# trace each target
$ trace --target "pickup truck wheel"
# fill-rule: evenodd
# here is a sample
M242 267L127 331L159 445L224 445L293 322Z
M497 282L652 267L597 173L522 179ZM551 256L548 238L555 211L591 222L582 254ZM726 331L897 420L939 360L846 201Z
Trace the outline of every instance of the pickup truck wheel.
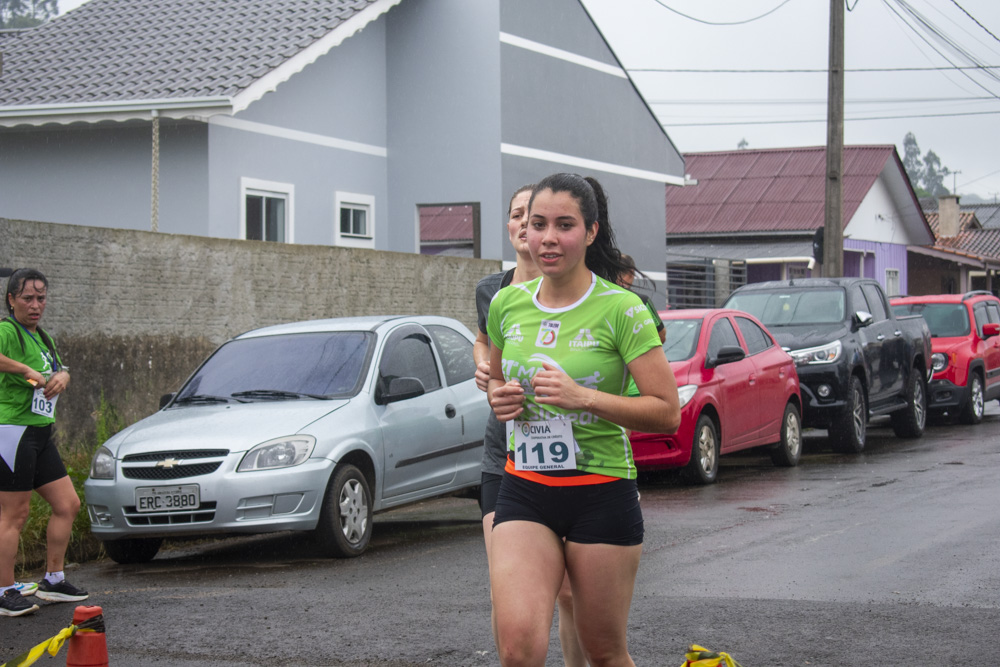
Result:
M867 408L864 390L861 380L856 376L852 376L849 384L848 395L843 414L830 426L829 433L834 449L841 452L850 453L859 453L864 450L866 437Z
M127 539L113 540L103 542L104 551L118 564L136 564L149 562L155 557L162 544L162 538L125 538Z
M897 410L891 414L891 421L894 432L898 437L909 438L918 438L922 436L926 425L926 406L927 400L924 376L919 369L913 368L910 373L909 385L907 389L906 397L907 407L902 410Z
M797 465L801 455L802 443L801 423L798 408L791 401L785 406L780 435L780 441L770 452L771 459L776 466L789 467Z
M327 489L315 535L316 541L323 550L333 557L346 558L359 556L368 548L372 532L372 500L367 479L356 466L345 464L336 468Z
M962 421L967 424L978 424L982 419L984 412L985 402L983 388L983 382L979 372L975 371L970 374L969 383L969 399L964 408L962 414Z
M701 414L697 421L692 444L691 456L686 468L687 477L693 482L700 484L711 484L716 480L718 472L720 448L718 432L714 422L707 414Z

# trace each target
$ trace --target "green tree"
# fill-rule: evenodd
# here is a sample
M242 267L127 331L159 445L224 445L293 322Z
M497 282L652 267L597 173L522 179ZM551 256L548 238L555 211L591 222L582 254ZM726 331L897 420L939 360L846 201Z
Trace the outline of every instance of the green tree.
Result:
M922 184L924 189L934 197L949 194L948 189L943 185L944 178L951 173L948 167L942 165L940 159L932 150L928 150L927 154L923 157L924 167L923 180Z
M943 195L950 193L944 185L944 178L952 173L948 167L942 165L941 160L933 150L928 150L923 157L914 134L910 132L905 135L903 143L903 165L907 175L917 195L922 197Z
M16 29L33 27L45 22L59 13L58 0L0 0L0 29Z
M924 165L920 156L920 150L916 138L912 132L908 132L905 136L903 142L903 151L904 149L903 164L904 168L909 179L914 188L918 188L923 178Z

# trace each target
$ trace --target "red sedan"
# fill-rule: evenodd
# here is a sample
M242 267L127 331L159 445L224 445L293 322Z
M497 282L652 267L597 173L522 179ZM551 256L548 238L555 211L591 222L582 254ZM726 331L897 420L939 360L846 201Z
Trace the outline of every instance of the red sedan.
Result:
M684 467L692 481L705 484L714 482L718 474L719 455L768 444L772 460L779 466L797 466L801 453L801 401L798 377L793 359L779 347L767 329L753 316L741 311L726 309L664 310L660 314L666 328L666 340L663 347L677 381L681 406L681 424L676 434L668 435L632 432L631 439L636 466L642 471Z

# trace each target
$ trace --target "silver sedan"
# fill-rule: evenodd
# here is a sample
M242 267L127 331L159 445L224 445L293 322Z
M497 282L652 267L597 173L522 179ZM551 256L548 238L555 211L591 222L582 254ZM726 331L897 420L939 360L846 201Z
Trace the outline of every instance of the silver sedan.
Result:
M312 531L317 542L332 556L349 557L363 554L370 541L373 512L478 486L488 403L474 383L473 336L460 322L439 316L332 318L274 326L242 334L218 348L176 393L164 397L162 409L110 438L96 451L84 490L92 531L117 563L143 562L154 558L164 537L255 533L288 530Z

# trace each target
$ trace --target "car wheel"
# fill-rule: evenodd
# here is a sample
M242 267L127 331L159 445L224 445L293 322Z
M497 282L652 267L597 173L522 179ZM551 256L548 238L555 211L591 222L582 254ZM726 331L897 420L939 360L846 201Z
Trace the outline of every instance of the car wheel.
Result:
M702 413L699 417L695 428L690 459L686 469L688 478L695 483L708 484L715 482L718 473L720 446L718 432L714 422L708 415Z
M978 372L973 372L970 376L969 391L969 398L962 412L962 421L967 424L978 424L982 419L984 413L985 401L983 386L983 382Z
M786 405L783 417L779 443L770 452L772 462L777 466L787 467L796 466L799 462L802 449L802 437L801 422L798 409L794 403L790 401Z
M155 557L162 544L162 538L130 538L103 542L104 549L111 559L120 564L135 564L149 562Z
M850 453L859 453L864 450L866 437L867 408L863 385L860 379L853 375L849 383L848 394L844 412L830 427L829 433L834 449L841 452Z
M918 438L922 436L926 425L926 406L927 400L924 375L916 369L912 369L906 395L907 407L902 410L897 410L891 414L891 421L894 432L898 437L911 438Z
M355 557L361 555L368 547L372 531L372 501L368 481L361 471L353 465L345 464L336 468L328 486L315 535L321 548L330 555L340 558Z

